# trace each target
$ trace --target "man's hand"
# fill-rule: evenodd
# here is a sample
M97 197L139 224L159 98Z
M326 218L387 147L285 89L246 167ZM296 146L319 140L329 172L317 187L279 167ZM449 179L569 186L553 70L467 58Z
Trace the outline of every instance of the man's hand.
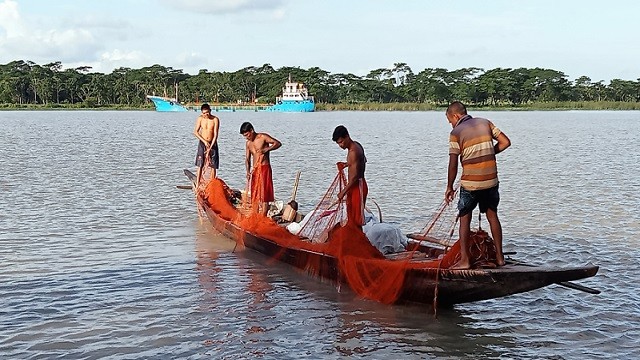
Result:
M345 168L346 168L348 164L345 162L337 162L336 165L339 171L341 171Z
M453 199L455 194L455 190L451 187L447 187L446 191L445 192L445 200L447 204L451 204L450 203Z

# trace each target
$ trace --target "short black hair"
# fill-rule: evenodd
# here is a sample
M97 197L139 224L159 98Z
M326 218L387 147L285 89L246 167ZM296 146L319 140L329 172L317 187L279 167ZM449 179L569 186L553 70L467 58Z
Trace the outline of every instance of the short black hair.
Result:
M245 122L241 125L240 130L240 134L243 134L250 131L254 130L253 125L249 122Z
M208 103L204 103L203 105L202 103L201 110L201 111L207 109L207 110L211 110L210 105Z
M348 131L346 127L342 125L338 125L334 130L333 135L332 137L333 141L337 141L338 139L343 138L349 136L349 135Z
M452 114L450 115L456 114L463 115L467 115L467 111L465 105L463 104L459 101L453 101L448 107L446 111L446 114Z

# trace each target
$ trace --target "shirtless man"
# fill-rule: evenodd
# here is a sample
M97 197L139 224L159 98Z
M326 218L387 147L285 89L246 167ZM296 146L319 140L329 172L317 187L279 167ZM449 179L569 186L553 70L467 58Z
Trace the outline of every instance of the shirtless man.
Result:
M245 160L247 181L251 183L251 202L253 211L266 216L268 209L268 203L275 200L274 193L269 153L281 147L281 142L265 133L256 133L252 124L248 122L245 122L241 125L240 132L246 140L246 147Z
M206 103L201 106L201 114L196 121L193 134L199 139L197 154L195 164L198 167L196 179L196 189L199 188L204 166L207 162L212 170L212 178L216 178L216 171L219 167L219 154L217 141L219 132L219 118L211 114L211 107Z
M364 209L368 192L368 187L364 176L366 165L366 157L363 148L361 144L351 139L346 127L341 125L335 128L332 138L340 148L348 150L346 162L338 162L338 168L341 170L348 166L348 180L346 185L342 191L338 194L338 199L341 200L346 196L347 214L347 222L355 225L361 228L364 223Z

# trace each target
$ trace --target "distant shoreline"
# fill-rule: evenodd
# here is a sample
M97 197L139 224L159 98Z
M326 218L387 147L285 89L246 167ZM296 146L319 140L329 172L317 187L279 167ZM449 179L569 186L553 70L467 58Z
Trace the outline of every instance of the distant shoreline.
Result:
M518 105L481 105L483 106L471 105L468 106L469 110L482 111L550 111L573 110L640 110L640 102L625 102L603 101L595 102L585 101L583 102L553 102L533 103ZM339 103L335 104L323 103L316 103L316 111L443 111L447 106L424 103L355 103L351 104ZM31 104L26 105L10 104L0 104L0 111L6 111L17 110L21 111L40 110L60 110L64 111L69 110L76 110L109 111L113 110L136 111L155 111L154 106L143 106L139 107L118 105L111 106L85 107L77 104L71 105L55 104L51 105Z
M467 106L469 110L484 111L545 111L568 110L640 110L640 102L619 102L607 101L593 102L585 101L583 102L554 102L534 103L518 105L482 105L484 106L470 105ZM446 105L439 105L423 103L362 103L358 104L316 104L316 111L445 111Z

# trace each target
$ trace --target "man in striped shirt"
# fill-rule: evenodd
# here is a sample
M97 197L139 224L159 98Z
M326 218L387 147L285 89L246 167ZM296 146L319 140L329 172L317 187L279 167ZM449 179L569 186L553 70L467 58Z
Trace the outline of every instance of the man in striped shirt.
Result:
M450 134L449 141L449 158L447 186L445 196L447 203L452 201L455 193L453 187L458 171L458 157L462 165L462 174L460 182L460 193L458 207L460 224L459 231L461 250L461 260L451 268L458 269L469 269L472 265L469 256L469 243L471 216L474 209L478 204L481 213L486 213L486 217L489 223L496 250L496 258L498 267L504 265L504 258L502 250L502 229L497 213L497 207L499 203L498 180L495 154L500 153L511 145L509 138L489 120L468 115L465 107L461 102L455 101L450 104L446 112L446 116L453 129Z

